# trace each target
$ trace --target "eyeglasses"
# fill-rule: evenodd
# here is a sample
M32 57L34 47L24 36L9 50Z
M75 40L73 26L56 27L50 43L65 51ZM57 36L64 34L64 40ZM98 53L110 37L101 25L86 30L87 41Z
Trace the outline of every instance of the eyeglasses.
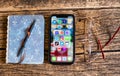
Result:
M109 45L111 41L112 43L112 41L118 33L120 30L120 26L118 27L112 36L111 35L111 34L108 30L109 40L103 45L102 46L101 41L99 37L97 36L99 35L98 32L98 27L101 27L99 26L97 27L92 19L90 19L85 26L85 40L84 38L85 44L84 42L85 48L84 46L86 53L87 51L89 56L87 57L89 57L89 61L90 61L92 50L92 48L93 44L92 46L93 41L91 40L91 36L94 38L97 44L97 50L101 51L102 57L104 59L105 59L104 50L103 50L107 45L108 47L108 43ZM85 54L85 53L84 52L84 54ZM84 55L84 57L85 57L85 56Z

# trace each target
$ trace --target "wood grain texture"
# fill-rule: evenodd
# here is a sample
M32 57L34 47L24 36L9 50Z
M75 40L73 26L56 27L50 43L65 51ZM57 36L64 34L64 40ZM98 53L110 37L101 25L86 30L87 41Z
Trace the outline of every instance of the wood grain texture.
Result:
M4 1L6 0L1 0L0 3L1 3L0 7L1 7L0 11L16 11L20 10L18 11L23 10L50 10L59 9L57 10L66 9L64 10L69 9L84 9L82 10L87 9L91 9L98 8L96 9L109 8L120 8L120 1L118 0L10 0Z
M111 34L112 36L116 30L120 25L120 0L71 0L6 0L0 0L0 49L0 76L56 76L60 75L65 76L119 76L120 74L120 63L119 58L120 60L120 54L119 52L113 53L105 53L105 60L103 60L100 53L96 54L91 57L91 62L84 62L84 56L79 53L84 53L84 47L83 49L85 34L85 25L89 25L89 21L93 20L95 26L97 30L97 34L96 36L101 40L102 45L104 45L108 40ZM10 15L28 15L35 14L33 15L41 14L45 16L45 20L46 24L45 23L46 28L45 35L45 63L41 65L30 65L10 64L5 64L6 51L7 27L7 17ZM48 40L49 34L48 36L49 22L49 18L51 14L64 14L74 14L75 16L76 29L75 33L76 41L76 47L75 45L76 51L76 56L75 63L72 65L53 65L49 64L47 60L48 60L47 56L48 52ZM105 50L120 50L120 30L119 32L108 46L103 49ZM91 37L92 43L92 50L97 51L97 44L94 37L93 36ZM94 31L95 33L96 34L96 31Z

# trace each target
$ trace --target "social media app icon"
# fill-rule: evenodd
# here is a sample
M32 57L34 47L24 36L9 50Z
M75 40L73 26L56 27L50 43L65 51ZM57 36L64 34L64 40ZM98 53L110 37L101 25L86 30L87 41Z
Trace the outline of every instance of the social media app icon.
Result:
M61 61L62 59L59 55L57 58L57 61Z
M65 42L66 47L68 47L69 49L70 45L70 42L66 41L68 42Z
M60 35L64 35L64 31L62 30L59 31Z
M58 21L54 20L53 19L52 24L57 24L57 22Z
M54 31L55 35L59 35L59 31L57 30Z
M58 40L56 43L55 41L55 46L58 46L59 44Z
M56 57L53 56L52 59L52 61L56 61Z
M72 57L70 55L68 58L68 61L72 61Z
M56 25L52 25L52 27L51 25L52 29L56 29Z
M54 40L57 41L59 41L59 36L54 36Z
M51 50L52 52L56 50L56 48L55 47L51 47Z
M58 47L57 50L58 51L60 52L61 51L61 47Z
M71 36L64 36L64 38L66 41L70 41L71 40Z
M65 42L66 45L69 45L69 42Z
M66 30L65 33L65 35L70 35L70 30Z
M52 21L57 19L57 17L56 16L52 16Z
M65 24L67 23L67 20L66 19L62 19L62 23Z
M60 40L63 41L64 40L64 36L60 36Z
M62 24L62 20L60 19L58 19L57 22L58 24Z
M62 25L57 25L57 28L60 29L62 28Z
M62 41L60 41L60 46L64 46L64 42Z
M71 25L67 25L68 30L69 29L72 29L74 27Z
M67 61L67 57L62 57L62 61Z
M62 51L67 51L67 48L66 47L62 47Z
M67 19L67 23L70 24L72 24L73 20L73 18L71 17Z

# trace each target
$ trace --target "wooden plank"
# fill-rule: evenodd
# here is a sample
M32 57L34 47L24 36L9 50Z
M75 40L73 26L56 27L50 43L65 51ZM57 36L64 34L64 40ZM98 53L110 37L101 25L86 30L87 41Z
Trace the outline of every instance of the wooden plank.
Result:
M12 11L29 10L27 9L32 10L45 10L60 9L58 10L66 9L64 10L69 9L87 9L85 8L90 9L92 9L99 8L97 9L102 8L120 8L120 1L118 0L108 0L110 1L106 0L63 0L65 1L57 0L34 0L36 1L32 0L11 0L13 1L9 0L5 1L7 0L1 0L0 3L1 3L0 7L0 11Z
M94 60L90 63L86 63L78 61L76 64L67 66L68 65L54 65L54 66L50 64L46 63L42 65L27 65L11 64L0 64L0 69L1 67L0 71L2 76L2 74L5 75L9 74L13 75L11 74L18 75L16 74L24 75L28 75L32 76L33 74L37 75L41 74L42 75L52 75L57 76L59 74L64 76L65 75L78 75L76 74L85 75L93 75L91 76L100 75L108 75L108 74L112 76L112 75L117 74L115 75L119 75L120 66L118 65L120 64L119 59L120 54L119 54L113 53L115 54L108 54L107 53L105 62L104 60L101 60L101 56L100 55L96 55L99 57L96 59L93 58L92 60ZM117 57L115 56L119 56ZM78 58L80 58L79 56ZM116 63L113 63L114 62Z

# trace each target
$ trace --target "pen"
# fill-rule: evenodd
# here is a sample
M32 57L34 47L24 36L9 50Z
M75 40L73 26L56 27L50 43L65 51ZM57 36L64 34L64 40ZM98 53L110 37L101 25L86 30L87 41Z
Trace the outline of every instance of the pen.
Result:
M22 52L26 42L28 38L29 37L32 30L34 26L35 20L33 20L33 22L29 25L31 26L26 29L26 34L24 39L22 40L21 45L18 51L17 56L18 57Z

